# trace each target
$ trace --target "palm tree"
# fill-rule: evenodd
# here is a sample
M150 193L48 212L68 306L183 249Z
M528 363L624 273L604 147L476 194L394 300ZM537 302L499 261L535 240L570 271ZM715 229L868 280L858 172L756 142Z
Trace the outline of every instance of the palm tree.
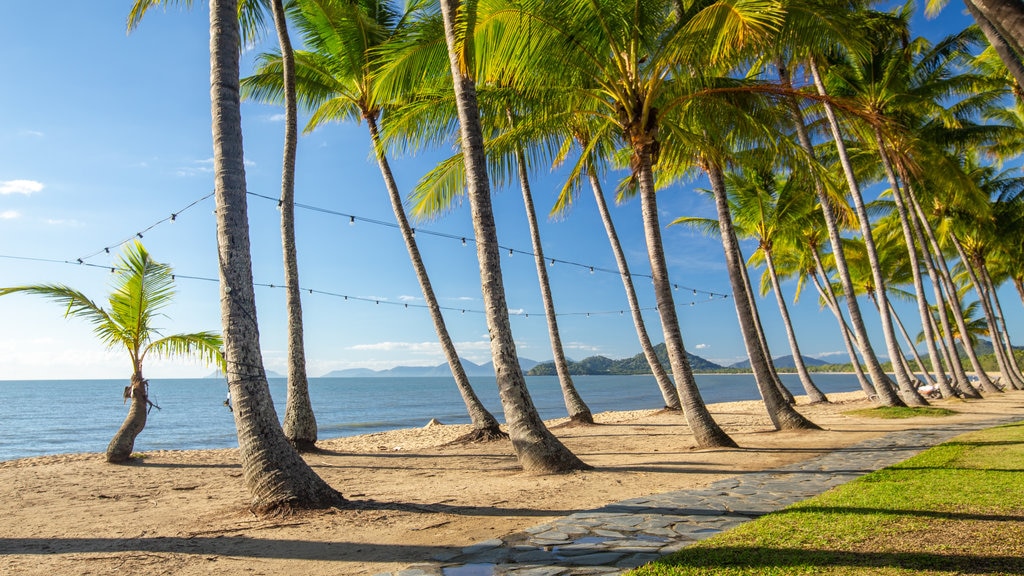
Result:
M336 506L345 501L341 495L322 480L302 458L284 435L270 394L260 348L252 273L241 122L239 76L240 37L238 0L210 0L211 94L211 111L213 122L214 175L219 261L221 316L225 349L224 356L229 389L232 397L244 479L251 497L251 508L257 512L271 512L291 508L312 508ZM159 4L159 0L138 0L129 16L129 28L135 27L149 7Z
M370 0L359 2L320 0L305 0L292 15L302 32L304 41L310 50L297 51L297 90L304 107L312 111L312 116L304 131L309 132L326 122L360 118L366 121L374 151L396 219L442 348L474 427L470 440L486 440L506 437L497 421L483 405L473 390L448 331L438 302L421 256L382 142L378 123L385 108L375 98L373 76L381 64L374 51L395 34L401 17L385 2ZM243 95L267 102L279 102L284 92L281 73L284 62L279 54L263 54L258 57L256 73L242 80Z
M167 358L195 356L207 363L222 365L221 347L223 343L221 337L213 332L186 333L163 336L154 322L174 296L174 283L171 267L153 260L142 244L137 241L128 245L114 266L113 291L108 297L109 309L103 308L80 291L62 284L43 284L0 288L0 296L15 293L24 293L38 295L56 302L65 308L65 317L82 318L93 324L95 333L108 348L124 348L128 353L132 367L130 385L125 389L124 400L132 400L128 415L106 450L107 462L122 463L131 459L135 440L145 427L149 410L155 405L149 399L148 382L143 375L143 362L150 353Z
M1022 69L1021 63L1024 58L1024 7L1019 0L964 0L967 9L996 49L1009 70L1015 71L1015 77L1021 88L1024 89L1024 77L1019 74ZM926 13L933 16L946 5L949 0L926 0Z
M240 31L244 42L252 42L263 32L265 12L270 11L284 63L281 69L285 107L285 124L280 201L282 249L285 281L285 304L288 318L287 325L287 396L283 428L290 442L301 451L314 451L317 438L317 425L309 394L305 355L301 301L294 223L294 194L295 169L298 133L293 50L288 30L283 0L241 0L239 13ZM180 4L191 7L191 0L136 0L129 21L129 29L137 25L150 6Z
M795 227L803 228L809 212L815 208L810 195L799 189L799 183L793 174L788 178L773 174L766 168L728 173L726 177L726 188L731 200L730 204L738 228L758 240L758 252L763 258L784 324L799 378L811 402L828 402L827 398L814 384L805 366L782 291L776 264L775 248L780 245L784 250L796 242L791 236L799 231Z
M747 350L762 399L774 424L777 429L821 429L795 410L783 397L772 378L769 356L765 351L765 347L756 332L757 321L754 316L752 290L746 277L742 272L744 263L730 215L724 174L717 164L707 158L703 166L709 178L714 196L725 255L734 297L734 303Z
M852 329L859 349L871 378L874 394L871 395L884 405L901 406L905 403L896 395L888 378L885 374L871 344L854 291L842 245L839 217L840 208L849 208L845 201L833 197L831 184L825 177L811 170L814 187L827 231L837 274L839 278L842 292L845 296ZM811 140L804 113L795 97L788 97L786 102L791 122L796 132L800 146L813 165L817 162L817 154ZM792 91L789 69L781 59L778 66L780 83L784 89ZM842 325L842 316L834 309L836 315ZM855 356L852 361L857 364Z
M474 24L476 18L475 3L462 3L457 0L441 0L444 33L460 128L460 138L467 179L467 195L469 199L481 276L481 284L494 366L509 433L520 463L526 471L562 472L587 468L585 464L562 444L543 424L529 395L518 359L510 325L503 284L497 238L491 202L483 136L474 80L470 66L475 57L473 44Z
M288 315L288 366L287 395L283 427L286 437L300 451L314 450L317 439L317 425L309 394L306 367L301 301L294 222L295 169L298 135L294 53L288 31L286 15L282 0L269 0L282 57L282 75L285 106L285 131L282 170L282 189L280 199L282 245L284 265L286 308Z
M682 101L672 99L693 75L707 65L723 68L749 43L766 39L781 14L776 5L728 1L685 4L668 0L657 2L599 2L595 0L579 0L572 2L522 2L519 11L496 12L493 25L518 30L513 41L500 53L520 56L514 61L504 60L499 64L526 89L535 85L564 87L571 102L587 100L594 104L593 116L613 127L629 158L630 172L634 189L638 191L657 305L672 371L685 415L700 447L735 445L711 417L702 401L686 357L661 238L654 173L661 148L659 131L667 129L666 113Z

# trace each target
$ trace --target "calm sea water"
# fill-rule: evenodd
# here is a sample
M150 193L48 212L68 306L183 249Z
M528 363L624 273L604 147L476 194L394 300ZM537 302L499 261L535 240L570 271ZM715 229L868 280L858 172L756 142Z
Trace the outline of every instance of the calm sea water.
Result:
M127 380L0 381L0 460L61 453L102 452L128 412L120 397ZM322 439L423 426L433 417L448 425L470 422L452 378L312 378L308 384ZM238 446L232 415L223 404L227 388L223 379L150 380L151 399L162 408L151 412L145 429L136 441L135 451L222 448ZM664 405L653 376L576 376L573 382L593 412L658 408ZM759 399L752 375L697 375L703 398L707 403ZM544 420L566 415L557 377L528 377L528 389ZM503 419L494 378L472 378L473 386L488 409L499 419ZM826 393L859 390L853 375L816 374L813 380ZM270 379L271 391L282 417L286 383L284 379ZM781 375L784 382L796 394L803 392L795 375Z

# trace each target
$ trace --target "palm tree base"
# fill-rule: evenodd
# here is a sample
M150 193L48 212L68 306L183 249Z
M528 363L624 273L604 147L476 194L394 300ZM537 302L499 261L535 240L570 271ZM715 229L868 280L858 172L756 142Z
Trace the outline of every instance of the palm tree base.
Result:
M445 444L446 446L462 444L481 443L503 440L508 440L509 435L503 431L496 425L494 427L476 428L470 432L459 437Z
M316 440L296 439L289 439L289 443L295 448L295 450L301 453L309 453L318 452L319 449L316 445Z

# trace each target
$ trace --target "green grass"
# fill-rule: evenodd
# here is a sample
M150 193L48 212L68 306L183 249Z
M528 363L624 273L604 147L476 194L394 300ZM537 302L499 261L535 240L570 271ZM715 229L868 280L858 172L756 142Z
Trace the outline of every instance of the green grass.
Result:
M633 572L633 576L696 575L791 575L795 574L868 575L1024 574L1024 421L960 436L895 466L877 471L826 493L698 543Z
M845 412L845 414L849 415L887 419L900 419L924 416L948 416L957 414L957 412L949 409L930 406L918 407L901 407L879 406L873 408L856 410Z

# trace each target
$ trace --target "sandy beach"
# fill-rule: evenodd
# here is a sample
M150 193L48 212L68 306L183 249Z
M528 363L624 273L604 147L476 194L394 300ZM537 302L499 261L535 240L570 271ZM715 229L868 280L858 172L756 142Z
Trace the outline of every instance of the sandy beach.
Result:
M682 415L655 411L597 413L598 426L561 428L559 420L549 422L558 436L594 470L563 475L530 475L520 471L508 442L466 445L445 445L468 429L464 426L436 426L322 441L322 452L306 456L308 462L350 501L345 509L301 513L282 518L258 518L249 513L236 450L173 451L151 452L133 465L107 465L100 454L49 456L0 463L0 574L375 574L430 559L433 555L497 536L513 533L550 519L632 497L703 486L744 471L771 469L894 430L929 426L936 419L883 420L845 415L847 411L872 406L860 392L830 395L831 404L808 405L798 396L798 408L824 431L774 432L760 402L737 402L711 405L716 420L742 445L740 449L697 450ZM1024 414L1024 393L1011 392L972 402L938 400L933 404L958 411L941 422L978 420L998 414Z

